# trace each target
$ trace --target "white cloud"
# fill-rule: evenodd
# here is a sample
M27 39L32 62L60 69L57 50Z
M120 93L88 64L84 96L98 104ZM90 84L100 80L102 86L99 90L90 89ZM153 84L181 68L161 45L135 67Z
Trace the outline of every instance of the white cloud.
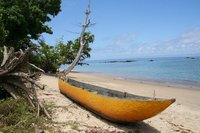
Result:
M134 43L137 37L137 34L133 33L122 33L124 34L117 35L108 39L107 37L107 41L104 42L103 46L100 46L94 49L93 49L92 53L92 57L97 58L120 58L121 56L125 58L128 53L130 53L130 48L134 46Z
M147 46L143 47L143 50L146 51L151 49L152 51L150 52L154 52L154 55L167 56L171 56L175 55L179 56L184 55L197 53L200 54L200 27L198 28L196 28L190 31L185 32L183 33L178 37L177 38L165 41L162 41L150 44Z
M111 37L110 43L109 41L106 47L106 49L107 49L114 52L121 52L129 50L130 47L132 47L134 42L135 42L137 35L133 33L123 33L125 34L118 35L112 38Z
M200 55L200 27L191 30L183 33L181 35L176 38L169 40L162 41L151 43L146 43L138 44L137 41L137 34L133 33L129 33L118 35L110 39L106 43L101 49L95 50L94 51L92 56L99 58L123 58L134 57L155 56L182 56L196 54Z

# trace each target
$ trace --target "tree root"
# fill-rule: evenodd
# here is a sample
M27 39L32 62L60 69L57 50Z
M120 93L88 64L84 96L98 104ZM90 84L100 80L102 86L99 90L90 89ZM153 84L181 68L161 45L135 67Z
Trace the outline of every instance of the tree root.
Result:
M21 50L16 52L14 52L14 48L9 49L5 46L4 45L3 52L3 59L0 64L0 87L1 87L5 90L15 99L21 97L25 98L29 102L31 106L35 107L36 110L37 108L38 116L39 116L41 112L47 116L49 118L51 117L50 116L48 112L43 105L38 99L36 91L37 87L38 88L43 90L45 86L36 81L40 77L40 73L33 73L27 72L26 67L29 65L34 68L38 70L43 72L43 70L32 64L27 61L28 56L30 55L35 48L34 47L28 48L25 52Z

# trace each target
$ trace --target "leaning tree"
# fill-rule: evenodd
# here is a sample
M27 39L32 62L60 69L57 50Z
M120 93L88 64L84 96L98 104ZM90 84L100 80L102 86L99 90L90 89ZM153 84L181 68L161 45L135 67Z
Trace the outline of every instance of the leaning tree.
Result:
M70 64L68 68L63 70L60 75L60 78L64 80L66 80L67 76L71 71L78 63L81 57L83 50L88 38L86 37L88 36L84 37L84 34L87 28L91 25L89 17L90 13L91 13L90 8L90 0L88 1L88 5L85 12L85 20L82 26L82 30L80 34L80 42L79 40L80 46L78 52L75 58L71 64Z

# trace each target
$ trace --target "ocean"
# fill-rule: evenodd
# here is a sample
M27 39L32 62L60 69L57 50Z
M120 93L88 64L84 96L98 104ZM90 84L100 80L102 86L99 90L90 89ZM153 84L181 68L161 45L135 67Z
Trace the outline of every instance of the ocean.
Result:
M140 81L146 81L162 83L169 84L174 84L186 86L199 88L200 90L200 57L173 57L169 58L145 58L129 59L117 60L119 59L113 60L101 60L87 61L88 65L78 66L76 66L75 70L80 72L96 74L99 74L112 76L117 78L126 79L132 79Z

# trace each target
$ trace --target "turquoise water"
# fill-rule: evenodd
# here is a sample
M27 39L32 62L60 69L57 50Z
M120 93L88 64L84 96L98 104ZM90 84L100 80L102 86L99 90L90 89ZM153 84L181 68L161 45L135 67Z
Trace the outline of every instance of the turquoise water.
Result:
M104 74L120 77L118 78L122 78L133 79L152 81L164 82L180 84L185 85L197 86L200 87L200 57L195 57L197 58L169 58L139 59L132 59L135 61L131 62L125 62L105 63L106 62L110 61L108 60L90 61L86 62L90 65L78 66L74 69L77 71L89 73ZM113 60L116 61L123 61L121 60Z

